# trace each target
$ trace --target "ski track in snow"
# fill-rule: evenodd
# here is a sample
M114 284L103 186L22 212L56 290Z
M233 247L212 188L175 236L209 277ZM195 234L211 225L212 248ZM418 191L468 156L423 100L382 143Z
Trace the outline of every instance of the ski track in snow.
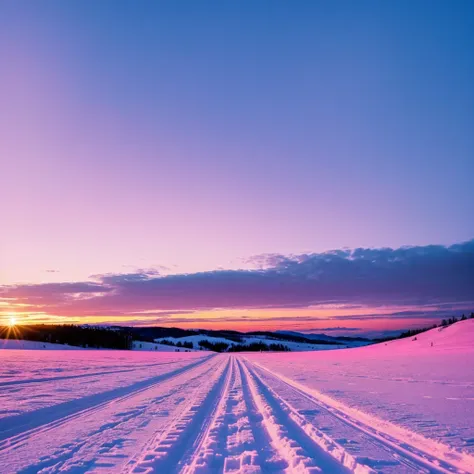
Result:
M148 378L142 379L143 364L137 364L137 381L112 388L107 384L107 390L9 416L0 419L0 472L5 473L41 474L94 472L98 473L119 472L131 474L172 473L192 474L233 473L358 473L451 473L472 472L472 459L451 450L424 450L409 438L401 440L375 426L354 418L348 410L330 405L311 390L252 361L244 355L201 355L182 361L180 355L169 355L166 363L157 364L150 359ZM0 389L19 385L33 398L36 389L43 393L50 381L57 382L57 377L39 377L34 380L12 380ZM101 373L60 375L69 382L80 381L83 377L107 375L113 370L105 370ZM133 372L133 367L117 367L117 372Z

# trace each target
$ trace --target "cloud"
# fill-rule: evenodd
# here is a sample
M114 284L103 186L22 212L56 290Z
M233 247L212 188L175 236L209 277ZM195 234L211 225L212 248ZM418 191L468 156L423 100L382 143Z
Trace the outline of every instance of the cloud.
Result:
M329 318L327 320L336 321L367 321L385 319L412 320L416 320L425 319L429 320L438 319L453 315L453 311L443 310L433 310L410 311L406 311L383 313L365 314L343 315L336 315ZM474 308L474 302L471 302L463 308L456 310L456 313L464 310L466 311Z
M286 256L276 254L257 256L250 259L260 267L252 270L220 270L188 274L162 275L158 271L94 275L90 281L20 285L0 287L0 298L14 298L16 303L36 304L39 310L52 314L68 316L95 315L131 315L146 312L187 312L220 309L279 308L304 308L317 305L389 306L416 305L438 305L447 309L460 302L472 307L474 299L474 240L448 247L434 246L370 249L336 250L328 252ZM333 320L370 319L375 315L336 316ZM419 313L392 314L398 318L419 317L426 313L421 309Z
M47 302L52 299L57 300L66 299L73 295L81 295L107 292L113 289L106 286L101 282L64 282L62 283L22 284L24 285L6 286L0 287L0 295L6 298L14 298L25 301L40 300Z

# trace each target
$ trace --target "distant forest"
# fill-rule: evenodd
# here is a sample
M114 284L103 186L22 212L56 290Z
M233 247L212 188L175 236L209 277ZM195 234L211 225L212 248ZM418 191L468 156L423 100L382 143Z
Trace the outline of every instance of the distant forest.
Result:
M131 332L123 328L112 329L107 328L71 325L18 325L13 328L7 327L0 327L0 339L17 339L48 343L55 343L87 348L131 349L132 336Z
M231 344L224 342L212 342L205 339L198 341L197 347L194 347L193 342L175 342L168 340L161 340L160 343L161 344L183 348L194 349L196 348L205 349L215 352L253 352L274 351L287 352L291 350L288 347L282 344L276 343L271 343L267 344L262 342L257 342L246 344Z
M301 342L316 344L325 344L340 345L340 342L312 340L297 336L267 332L256 332L244 334L236 331L186 330L175 328L149 327L145 328L127 327L112 327L65 325L38 324L36 325L18 325L12 328L8 326L0 327L0 339L15 339L49 343L65 344L85 348L99 348L127 350L131 349L133 340L153 342L160 337L171 337L178 338L193 335L205 335L224 338L232 341L231 343L221 342L211 342L205 339L198 342L195 348L192 342L174 342L165 339L160 343L190 349L205 349L216 352L289 351L288 347L281 343L286 341ZM439 325L405 331L398 336L378 339L372 342L381 342L415 336L421 333L436 327L444 327L469 318L474 320L474 312L469 316L455 317L443 319ZM244 343L244 337L249 335L269 337L268 343L260 342ZM363 338L347 338L347 340L358 340ZM275 343L270 339L275 337Z

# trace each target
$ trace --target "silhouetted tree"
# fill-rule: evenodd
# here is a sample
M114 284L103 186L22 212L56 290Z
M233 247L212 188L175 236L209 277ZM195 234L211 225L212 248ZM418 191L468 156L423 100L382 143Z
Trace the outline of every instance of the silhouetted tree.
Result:
M199 346L215 352L224 352L228 350L229 344L223 342L219 342L213 343L207 340L202 340L198 342Z
M162 344L170 346L175 346L175 343L169 340L168 340L165 339L160 341L160 344Z
M277 343L266 344L262 342L255 342L247 344L232 345L228 350L228 352L262 352L267 351L284 352L288 352L291 350L287 346Z
M80 347L120 349L130 349L132 341L131 335L129 331L125 329L109 328L85 326L69 325L22 325L17 327L15 332L11 331L10 328L0 327L0 338L28 340L39 342L50 342Z

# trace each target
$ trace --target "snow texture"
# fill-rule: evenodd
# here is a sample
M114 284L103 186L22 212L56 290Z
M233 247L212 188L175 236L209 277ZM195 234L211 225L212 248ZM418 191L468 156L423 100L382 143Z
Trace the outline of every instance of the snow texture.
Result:
M449 473L474 472L474 375L472 367L474 319L403 340L366 347L333 351L289 353L215 354L207 352L114 351L0 350L0 473L185 473L189 474L228 473Z

